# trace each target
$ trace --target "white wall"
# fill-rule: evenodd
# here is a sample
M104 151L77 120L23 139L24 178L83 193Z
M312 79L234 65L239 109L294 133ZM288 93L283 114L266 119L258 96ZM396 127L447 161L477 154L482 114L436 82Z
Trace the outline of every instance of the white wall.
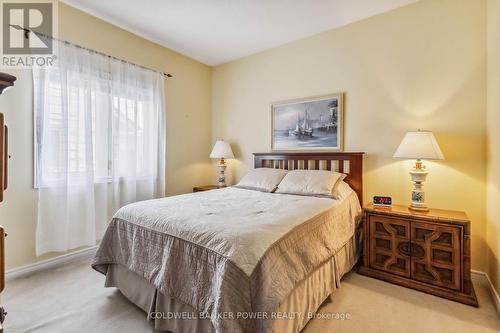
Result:
M500 239L499 235L500 231L500 0L488 0L488 52L487 99L487 144L488 148L487 169L487 232L488 252L486 253L488 257L488 273L497 290L500 294Z
M205 65L118 28L66 5L59 3L59 32L60 38L136 63L165 72L171 73L175 76L166 80L167 161L166 166L167 195L190 192L193 186L210 183L212 168L208 156L211 146L211 68ZM0 111L5 114L6 121L10 128L10 153L12 157L10 165L9 187L5 195L5 200L0 206L0 224L4 225L9 235L6 242L6 260L7 268L17 267L60 254L53 253L37 258L35 254L35 238L37 207L37 191L33 189L33 128L32 83L31 74L29 70L15 71L7 71L18 77L14 87L0 97Z
M364 170L364 201L369 202L374 194L393 196L396 203L407 204L410 200L411 182L408 174L411 162L394 160L392 156L406 131L420 129L433 130L445 155L446 161L427 162L430 173L425 185L428 203L433 207L466 211L472 222L472 264L475 269L486 270L485 178L486 92L486 2L482 0L423 0L416 3L352 24L216 67L213 71L213 138L224 138L232 143L238 159L230 162L229 180L235 182L253 165L252 152L269 152L271 144L271 102L345 91L345 151L366 151Z

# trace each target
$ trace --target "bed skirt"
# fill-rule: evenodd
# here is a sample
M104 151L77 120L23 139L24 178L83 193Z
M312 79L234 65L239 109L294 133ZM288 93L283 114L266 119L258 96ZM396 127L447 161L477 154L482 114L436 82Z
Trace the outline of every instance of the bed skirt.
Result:
M278 309L272 314L265 314L265 318L255 320L272 320L271 332L300 332L320 306L339 287L342 276L351 270L359 258L362 245L362 234L360 224L352 238L327 261L320 266L307 277L298 283L294 289L280 304ZM190 332L201 332L205 333L214 332L210 318L200 318L197 310L190 306L161 293L145 279L121 265L110 264L107 271L105 286L118 288L124 296L148 314L147 318L153 321L156 330L169 331L177 333ZM248 316L252 314L228 314L224 313L220 316ZM258 317L263 314L253 314Z

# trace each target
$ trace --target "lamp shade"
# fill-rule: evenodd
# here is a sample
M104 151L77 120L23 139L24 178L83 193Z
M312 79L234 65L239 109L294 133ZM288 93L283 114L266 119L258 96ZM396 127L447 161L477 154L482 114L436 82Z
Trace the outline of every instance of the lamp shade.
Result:
M406 133L402 141L393 156L395 158L419 159L434 160L443 160L444 158L443 154L432 132L428 131L413 131Z
M223 158L227 159L230 158L234 158L234 155L231 148L229 144L223 140L217 140L215 144L209 157L212 158Z

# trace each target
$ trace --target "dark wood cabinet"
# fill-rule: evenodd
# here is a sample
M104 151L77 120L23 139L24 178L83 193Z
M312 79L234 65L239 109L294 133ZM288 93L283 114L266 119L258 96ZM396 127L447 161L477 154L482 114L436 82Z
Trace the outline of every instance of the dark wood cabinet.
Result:
M410 277L410 262L409 257L405 255L399 250L409 245L410 237L410 229L408 224L404 221L384 216L374 215L369 217L370 221L369 226L373 239L370 243L369 260L370 267L386 271L401 276Z
M0 113L0 202L2 202L4 198L4 192L7 188L8 182L8 161L9 157L8 152L8 129L4 122L4 117L3 113Z
M8 162L9 158L8 147L8 129L5 123L3 113L0 113L0 202L4 201L4 192L7 188L8 184ZM3 227L0 225L0 293L4 290L5 286L5 238L7 235ZM6 73L0 72L0 95L8 88L13 87L16 77ZM0 333L3 333L3 324L7 313L4 308L0 305Z
M359 273L463 303L474 306L478 306L477 301L470 277L470 223L465 213L461 212L431 209L428 213L414 213L405 206L395 205L390 208L376 208L370 204L365 207L364 220L364 253L363 264L358 271Z
M455 290L461 290L461 274L462 264L460 256L462 249L461 240L463 237L463 228L460 226L448 226L437 224L411 221L411 245L412 249L411 256L411 276L413 279Z
M199 192L212 190L220 188L216 185L205 185L203 186L198 186L193 188L193 192Z

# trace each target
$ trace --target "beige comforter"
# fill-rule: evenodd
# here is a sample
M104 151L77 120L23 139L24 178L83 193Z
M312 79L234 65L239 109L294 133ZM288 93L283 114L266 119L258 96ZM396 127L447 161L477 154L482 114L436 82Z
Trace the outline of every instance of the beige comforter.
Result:
M270 321L266 320L295 286L319 265L329 259L354 233L356 219L361 211L355 192L349 194L342 200L267 193L235 188L227 188L134 203L118 211L109 225L92 265L97 270L106 274L108 264L119 264L144 277L161 292L193 307L210 318L216 332L265 332ZM247 319L248 314L259 315L262 320Z

